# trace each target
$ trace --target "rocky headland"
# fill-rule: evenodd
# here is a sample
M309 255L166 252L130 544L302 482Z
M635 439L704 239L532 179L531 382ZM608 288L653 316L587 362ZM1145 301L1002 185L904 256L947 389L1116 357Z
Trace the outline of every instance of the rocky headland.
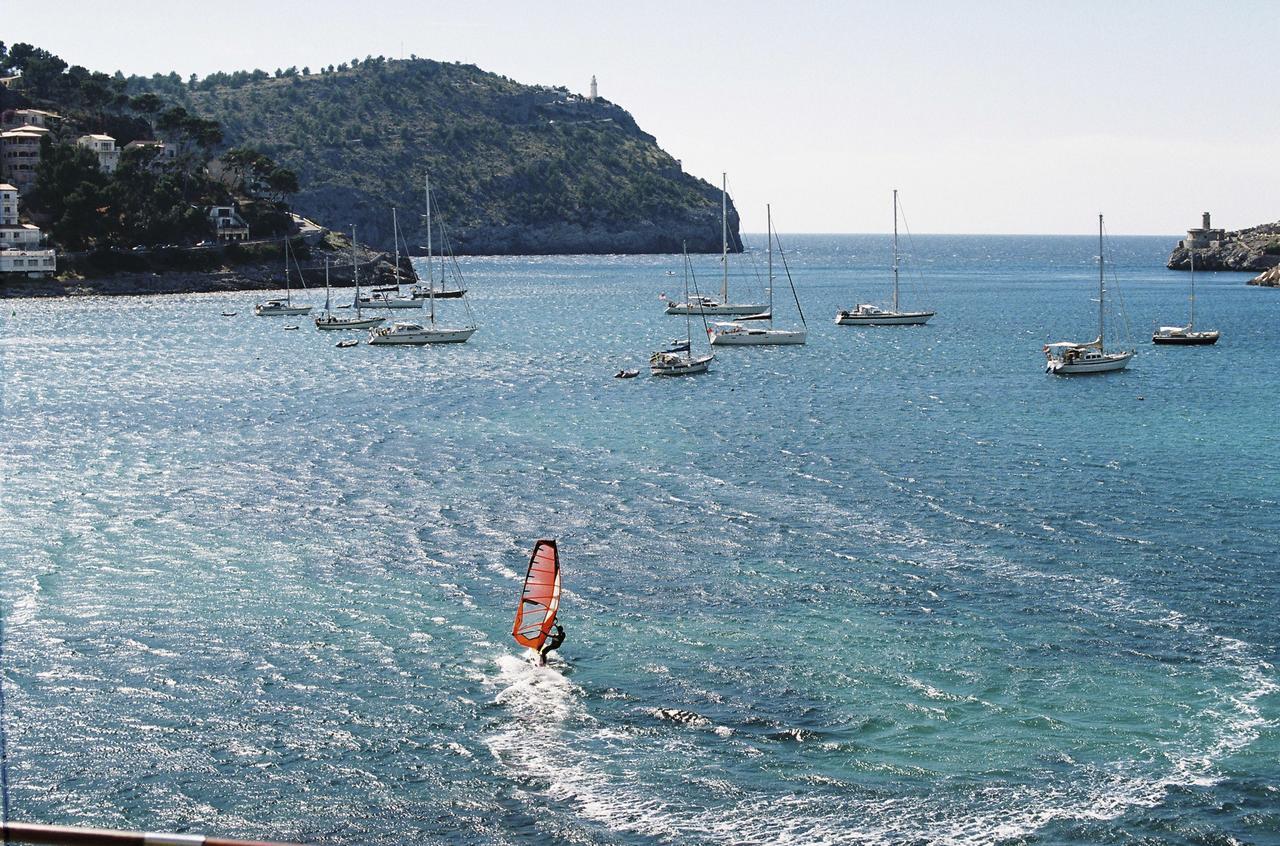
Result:
M1267 271L1280 266L1280 221L1235 231L1226 232L1202 246L1197 245L1195 249L1195 269L1200 270L1218 270L1252 272ZM1174 270L1191 270L1191 253L1184 239L1172 250L1166 266ZM1265 284L1255 280L1252 284Z

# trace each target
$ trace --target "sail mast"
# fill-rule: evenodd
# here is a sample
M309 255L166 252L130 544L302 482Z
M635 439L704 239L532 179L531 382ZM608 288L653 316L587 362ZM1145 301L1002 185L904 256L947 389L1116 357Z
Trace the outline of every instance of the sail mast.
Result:
M687 250L687 241L682 241L682 251L684 262L684 274L685 302L689 303L689 260ZM688 348L686 351L686 357L692 359L691 344L691 309L685 309L686 323L686 344Z
M360 288L358 276L358 264L356 250L356 225L352 226L351 246L353 266L353 281L355 288L355 304L358 318L361 315L360 308Z
M1104 334L1104 272L1103 227L1103 215L1099 213L1099 325L1098 346L1099 352L1103 352L1104 346L1103 342Z
M893 312L899 311L899 267L898 232L897 189L893 189L893 208L894 212L893 235L893 257L892 268L894 285L893 286Z
M433 253L432 242L431 205L431 199L429 183L429 174L425 174L424 179L426 206L427 247L428 251L427 261L428 275L428 285L434 287L434 274L432 268Z
M767 223L767 240L768 248L767 281L769 293L769 305L768 309L770 326L772 327L773 323L772 313L773 309L773 291L774 279L772 267L772 249L773 243L772 236L771 213L771 205L766 203Z
M395 260L394 267L394 276L397 288L398 289L400 285L399 245L397 209L393 206L393 229L394 251Z
M284 273L286 288L286 305L291 307L291 289L289 277L289 240L287 232L284 238L284 260L285 268Z
M331 296L329 270L329 260L326 255L325 262L325 274L326 292L325 311L326 317L331 315Z
M1190 317L1188 325L1188 331L1194 330L1194 309L1195 301L1194 278L1194 249L1189 249L1190 259L1190 270L1191 274L1190 291Z
M728 274L727 255L728 251L727 234L727 174L722 171L722 263L723 277L721 297L722 304L728 304Z

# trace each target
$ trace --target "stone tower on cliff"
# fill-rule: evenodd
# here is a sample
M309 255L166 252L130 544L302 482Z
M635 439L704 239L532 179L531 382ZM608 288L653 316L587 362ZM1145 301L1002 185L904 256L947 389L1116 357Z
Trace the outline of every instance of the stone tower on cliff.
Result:
M597 84L597 80L594 74L591 79L588 100L590 102L595 102L598 95Z

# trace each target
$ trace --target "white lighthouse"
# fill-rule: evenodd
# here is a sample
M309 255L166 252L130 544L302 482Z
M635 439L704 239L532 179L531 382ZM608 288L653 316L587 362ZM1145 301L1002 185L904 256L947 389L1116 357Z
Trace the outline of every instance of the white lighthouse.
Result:
M594 74L591 79L588 100L590 102L595 102L598 94L597 85L597 80Z

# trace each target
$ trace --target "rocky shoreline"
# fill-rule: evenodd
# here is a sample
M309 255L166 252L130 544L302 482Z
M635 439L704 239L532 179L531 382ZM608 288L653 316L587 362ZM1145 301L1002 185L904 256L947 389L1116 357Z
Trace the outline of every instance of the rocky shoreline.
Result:
M189 270L152 267L142 270L105 271L95 267L87 256L60 262L64 270L57 277L40 279L20 278L0 281L0 298L33 298L75 296L117 296L179 294L284 289L281 260L227 261L222 261L209 268ZM329 280L332 287L350 287L354 284L349 240L330 232L308 257L300 260L291 274L291 284L296 288L300 269L306 288L323 288L325 283L325 258L329 260ZM393 256L359 245L356 252L360 265L361 285L393 285L396 279ZM402 257L401 281L413 282L412 269L407 258Z
M1280 264L1271 269L1262 273L1250 280L1247 284L1256 286L1280 288Z
M1224 233L1221 239L1213 241L1209 246L1195 248L1195 268L1199 270L1255 272L1267 271L1280 266L1280 221L1240 230ZM1174 270L1191 270L1191 253L1181 242L1172 251L1167 263L1168 268ZM1255 280L1249 284L1267 284Z

